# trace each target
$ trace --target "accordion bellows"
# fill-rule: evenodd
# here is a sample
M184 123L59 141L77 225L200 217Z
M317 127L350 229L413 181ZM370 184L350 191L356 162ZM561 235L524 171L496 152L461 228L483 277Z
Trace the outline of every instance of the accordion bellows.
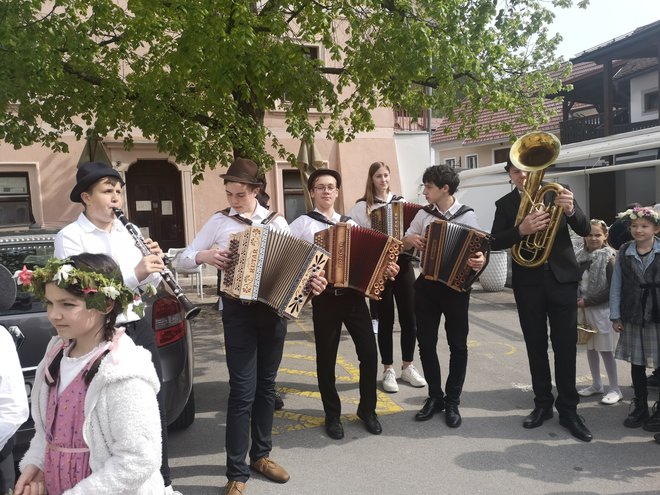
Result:
M275 230L265 226L251 226L243 231L231 235L229 247L232 258L230 266L223 270L220 290L226 295L244 301L259 301L274 309L280 316L291 319L296 318L309 298L311 292L310 278L320 272L328 261L329 255L327 251L302 239L295 237L288 233Z
M417 204L399 201L389 203L381 207L375 209L370 213L371 225L373 229L400 240L405 236L405 233L417 213L424 206Z
M425 246L421 262L421 270L426 279L442 282L454 290L464 292L470 289L471 285L488 263L491 237L488 233L457 223L449 222L438 219L428 225L425 231ZM481 271L477 272L467 265L467 260L479 251L483 252L487 261Z
M402 246L401 241L371 229L364 228L343 223L338 223L315 234L315 243L328 251L332 259L327 263L325 276L330 284L337 288L351 288L361 292L371 299L379 300L385 284L385 278L384 273L390 261L396 261Z

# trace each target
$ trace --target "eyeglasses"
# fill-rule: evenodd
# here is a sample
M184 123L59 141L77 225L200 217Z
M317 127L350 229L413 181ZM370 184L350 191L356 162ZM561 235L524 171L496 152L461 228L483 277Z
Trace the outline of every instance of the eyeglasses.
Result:
M321 185L317 186L314 186L314 190L319 191L317 192L322 192L326 191L331 192L335 191L337 188L335 185L331 185L323 186L325 185Z

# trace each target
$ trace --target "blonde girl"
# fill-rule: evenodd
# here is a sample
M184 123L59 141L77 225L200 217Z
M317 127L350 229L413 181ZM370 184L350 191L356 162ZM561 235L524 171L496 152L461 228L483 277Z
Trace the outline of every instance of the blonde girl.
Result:
M399 389L393 363L394 301L396 305L401 329L400 343L402 356L401 379L414 387L426 387L426 381L412 364L414 355L416 340L416 324L414 310L414 285L415 277L410 256L404 253L397 259L400 270L396 278L386 284L381 300L376 302L372 301L372 317L375 312L378 318L377 326L378 344L383 367L382 384L385 392L396 393ZM394 195L390 190L390 168L384 163L379 161L372 164L369 168L364 197L358 200L355 206L350 210L349 215L359 226L371 228L370 214L374 210L394 201L402 201L403 197Z
M591 220L591 233L584 238L584 246L575 254L582 276L578 291L578 315L579 319L595 327L599 332L586 343L586 353L592 377L592 385L577 392L583 397L605 393L600 372L600 358L602 358L608 376L609 388L601 400L602 404L613 405L622 399L622 394L619 388L614 351L619 335L613 331L609 318L609 296L610 284L615 262L615 250L607 245L608 234L607 225L601 220Z

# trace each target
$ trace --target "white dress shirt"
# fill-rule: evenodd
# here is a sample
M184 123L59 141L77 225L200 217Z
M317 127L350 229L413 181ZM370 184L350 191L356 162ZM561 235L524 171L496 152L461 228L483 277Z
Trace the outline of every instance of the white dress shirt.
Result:
M360 200L350 210L347 215L351 217L360 227L371 228L371 219L370 214L367 214L367 204L365 200ZM395 195L389 191L385 203L374 203L371 208L371 211L382 207L391 202L394 196Z
M28 418L29 412L28 402L23 374L13 339L5 327L0 325L0 451L8 441Z
M420 208L405 234L407 236L414 234L422 236L424 235L426 227L438 218ZM481 230L478 223L476 215L474 211L469 211L451 221L462 224L475 229ZM447 218L449 218L455 214L463 205L456 200L453 205L445 212L440 211L436 204L431 205L433 209L439 212Z
M249 225L239 220L231 218L231 217L239 214L232 208L229 212L229 216L222 213L215 213L204 225L190 245L184 250L178 258L177 266L182 269L187 270L195 269L198 265L195 259L198 252L213 248L224 250L228 249L230 237L232 234L240 232L246 229ZM271 213L270 211L258 204L251 218L252 225L260 225ZM270 227L280 231L289 232L289 227L285 219L281 216L277 216L268 224Z
M295 219L290 226L291 233L295 236L314 244L314 237L315 233L326 229L331 226L326 223L315 219L305 214ZM329 220L334 223L339 222L341 218L340 214L335 211ZM357 226L358 224L353 220L348 220L348 224ZM316 208L315 211L322 215L324 215Z
M148 283L157 286L161 280L160 274L154 273L150 274L146 279L138 281L135 272L135 268L143 257L142 253L135 244L134 239L119 220L114 219L110 232L98 229L82 212L76 221L66 226L56 234L54 245L55 249L54 256L61 259L85 252L97 254L107 254L119 265L125 285L134 291ZM118 317L116 322L121 323L136 321L141 318L131 310L132 306L126 312Z

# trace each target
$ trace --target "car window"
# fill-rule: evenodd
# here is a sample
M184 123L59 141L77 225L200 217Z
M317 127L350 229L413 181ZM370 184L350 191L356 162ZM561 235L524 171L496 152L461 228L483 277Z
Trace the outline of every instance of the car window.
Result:
M9 243L0 243L0 264L4 265L12 274L23 269L24 265L29 271L44 265L54 252L53 243L48 241L41 242ZM22 286L17 284L17 293L16 300L13 306L7 310L0 310L0 315L6 315L32 313L45 311L45 305L31 294L22 290Z

